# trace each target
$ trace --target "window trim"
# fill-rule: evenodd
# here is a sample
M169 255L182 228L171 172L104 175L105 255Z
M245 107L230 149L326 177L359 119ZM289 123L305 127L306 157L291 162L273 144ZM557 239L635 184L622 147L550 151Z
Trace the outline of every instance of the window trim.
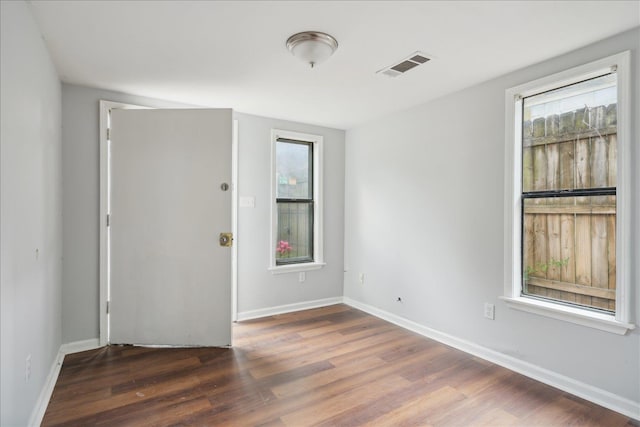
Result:
M504 294L501 298L512 308L622 335L635 328L631 318L631 236L631 164L630 101L631 95L630 52L626 51L618 54L507 89L505 93L505 149L504 264ZM616 312L614 316L587 309L528 297L521 294L521 246L522 232L521 223L522 167L522 104L525 97L607 73L613 70L617 72L617 86L618 148L617 165L618 171L616 205Z
M271 219L269 261L268 270L275 274L289 273L321 269L325 264L323 254L323 190L322 186L323 152L323 136L277 129L271 129L271 166L270 170L271 176L270 180L271 186ZM276 146L278 139L298 141L312 144L313 154L313 215L313 261L277 265L276 260L277 226L277 205L276 201L277 195L276 164Z

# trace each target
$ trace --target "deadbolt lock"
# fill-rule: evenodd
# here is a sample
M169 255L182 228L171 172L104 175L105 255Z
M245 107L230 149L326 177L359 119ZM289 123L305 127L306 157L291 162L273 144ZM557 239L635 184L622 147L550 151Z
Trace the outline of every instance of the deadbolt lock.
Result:
M219 238L219 245L223 247L230 247L232 246L233 238L233 234L231 233L220 233Z

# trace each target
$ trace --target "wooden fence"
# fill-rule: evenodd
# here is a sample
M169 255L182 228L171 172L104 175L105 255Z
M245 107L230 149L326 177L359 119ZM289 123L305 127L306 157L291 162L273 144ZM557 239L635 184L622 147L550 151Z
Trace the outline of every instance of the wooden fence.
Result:
M616 264L616 196L581 197L526 199L523 218L523 265L525 288L527 293L611 311L615 310ZM617 110L614 104L536 119L523 123L523 191L616 187Z

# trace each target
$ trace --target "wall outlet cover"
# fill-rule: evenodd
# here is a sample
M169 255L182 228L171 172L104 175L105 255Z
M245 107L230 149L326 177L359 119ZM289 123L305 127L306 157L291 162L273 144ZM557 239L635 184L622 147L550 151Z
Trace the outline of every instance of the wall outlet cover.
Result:
M484 308L484 317L488 319L493 320L495 319L495 305L490 303L485 303Z

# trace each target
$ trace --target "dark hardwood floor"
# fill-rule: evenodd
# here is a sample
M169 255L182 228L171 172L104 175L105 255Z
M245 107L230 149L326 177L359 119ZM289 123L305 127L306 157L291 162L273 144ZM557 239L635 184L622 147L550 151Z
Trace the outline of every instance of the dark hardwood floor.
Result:
M559 426L572 425L597 426L639 426L629 418L401 328L344 305L328 307L244 322L234 325L234 349L204 348L168 349L113 346L67 356L43 421L43 426L162 426L166 425L293 426L396 426L439 425L456 426L485 425Z

